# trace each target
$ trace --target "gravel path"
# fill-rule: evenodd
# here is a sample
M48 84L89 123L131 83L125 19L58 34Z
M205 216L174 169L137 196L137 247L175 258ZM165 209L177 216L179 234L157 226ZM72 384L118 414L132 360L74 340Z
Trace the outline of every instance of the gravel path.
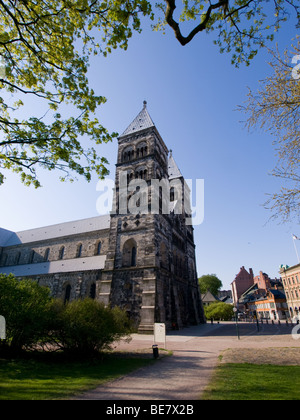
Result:
M224 324L204 325L193 327L167 335L166 348L172 352L172 356L163 357L157 360L154 365L140 369L128 375L113 381L96 389L78 396L74 399L95 400L199 400L203 391L208 384L214 370L218 363L235 362L293 364L299 364L300 357L300 340L293 339L290 326L283 326L269 325L261 326L258 334L254 324L239 324L240 339L237 338L236 326L233 322ZM131 343L121 343L116 347L116 351L139 352L152 354L153 337L144 335L134 335Z

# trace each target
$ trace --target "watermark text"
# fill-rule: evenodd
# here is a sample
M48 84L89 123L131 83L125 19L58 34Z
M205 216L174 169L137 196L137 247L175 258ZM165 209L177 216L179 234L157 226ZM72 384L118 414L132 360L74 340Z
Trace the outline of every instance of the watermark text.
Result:
M170 214L183 215L185 218L186 225L199 225L203 223L204 217L204 179L191 180L173 179L157 179L147 180L139 178L130 179L130 174L126 171L120 171L116 183L110 179L100 180L95 189L101 193L97 200L96 207L99 214L126 215L130 214L134 215L139 214Z

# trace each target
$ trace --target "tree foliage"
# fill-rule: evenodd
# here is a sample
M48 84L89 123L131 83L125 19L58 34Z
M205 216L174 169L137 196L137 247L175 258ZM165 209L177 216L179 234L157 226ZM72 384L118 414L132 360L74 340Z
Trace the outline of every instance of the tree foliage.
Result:
M223 286L221 280L215 275L217 274L207 274L209 275L204 275L199 278L198 281L201 293L203 294L209 291L214 295L217 295L219 291L222 287Z
M272 71L270 75L261 82L261 87L257 92L249 91L247 103L239 108L248 116L247 125L249 129L260 128L271 134L274 138L274 145L278 158L277 165L271 173L285 182L279 192L270 195L264 206L272 211L272 217L285 222L295 217L300 221L300 122L300 65L300 37L292 48L291 53L287 50L281 55L278 49L271 51L272 57L270 64Z
M52 301L49 289L38 285L37 283L30 280L18 280L12 275L0 275L0 314L6 319L6 340L12 352L17 352L24 348L30 348L39 340L47 334L47 328L49 317L49 311Z
M183 0L181 11L176 15L179 0L166 0L156 4L146 0L123 1L119 0L0 0L0 185L5 179L2 169L17 172L25 185L41 186L36 169L61 170L61 180L74 179L74 175L80 175L89 181L93 172L101 178L108 174L106 157L98 155L97 146L110 141L116 137L116 133L109 133L96 116L99 106L106 102L106 98L97 93L89 86L88 71L91 55L100 54L105 56L117 47L126 49L133 32L140 32L144 24L143 15L154 21L153 28L160 29L169 24L182 46L190 43L198 33L215 33L214 40L222 52L232 52L232 62L237 66L244 61L248 65L261 47L274 38L274 31L278 31L291 14L300 20L299 6L297 0L235 0L231 1L225 0ZM183 35L182 25L192 26L196 23L187 36ZM36 99L29 110L28 97Z
M223 302L216 302L209 305L204 307L204 308L206 319L222 320L226 321L230 321L233 317L234 315L233 306L229 304L227 304Z
M52 342L59 348L66 352L74 354L83 355L91 354L111 349L111 345L115 342L121 339L129 339L129 333L132 332L132 327L126 313L117 307L113 308L105 307L103 303L87 298L82 300L76 300L64 305L62 301L55 301L52 310L53 317L52 318L53 327L51 334Z
M175 10L180 2L175 0L166 0L157 4L164 15L164 19L160 19L156 26L158 30L168 25L173 29L175 36L182 45L186 45L193 40L200 32L209 33L216 32L214 43L219 46L221 52L232 52L232 63L238 66L243 62L249 65L252 59L256 56L258 49L274 39L274 33L280 29L283 23L287 21L291 15L296 16L295 24L300 25L300 7L297 0L274 0L272 3L267 0L217 0L213 2L210 0L182 0L183 4L176 21L175 14ZM195 22L191 30L188 26L187 35L183 35L183 30L182 26L189 21Z
M51 298L49 289L40 285L35 281L27 279L20 280L11 275L0 275L0 315L6 319L6 340L4 348L9 350L9 354L17 353L22 350L43 349L59 350L80 355L85 355L100 352L111 347L112 343L121 339L128 339L132 330L132 326L127 316L126 312L117 307L112 309L90 298L76 300L65 305L62 300Z
M133 31L140 31L140 14L149 14L151 7L146 0L123 2L119 0L92 1L86 0L0 0L0 59L2 59L2 71L0 77L0 168L18 172L26 185L41 186L36 173L37 167L62 170L62 179L72 179L73 173L84 176L89 182L94 171L100 178L108 174L106 157L99 157L94 145L110 141L117 135L108 133L95 116L96 109L107 100L96 93L89 86L87 74L89 63L89 57L93 54L106 54L119 47L126 49ZM23 119L24 104L28 96L33 96L37 99L35 113ZM93 142L93 147L84 147L82 140L83 135ZM0 173L0 184L4 178Z

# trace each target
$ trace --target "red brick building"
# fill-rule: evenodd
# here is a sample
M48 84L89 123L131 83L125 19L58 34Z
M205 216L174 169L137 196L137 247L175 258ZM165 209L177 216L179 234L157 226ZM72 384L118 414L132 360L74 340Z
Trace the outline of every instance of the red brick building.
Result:
M251 287L254 283L254 279L253 272L252 268L249 269L249 273L244 266L242 266L239 272L236 276L234 280L231 284L232 289L233 305L238 308L239 304L239 300L243 293Z
M256 316L260 319L278 320L288 318L288 307L286 302L286 298L281 281L277 279L272 279L264 272L260 271L259 275L255 276L253 274L253 270L250 268L248 272L243 265L231 285L232 286L233 302L234 306L245 316L250 318Z

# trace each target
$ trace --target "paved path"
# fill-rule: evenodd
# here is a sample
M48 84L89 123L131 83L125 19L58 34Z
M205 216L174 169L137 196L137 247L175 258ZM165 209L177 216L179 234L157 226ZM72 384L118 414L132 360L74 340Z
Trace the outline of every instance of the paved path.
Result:
M224 324L209 324L188 328L182 331L167 334L166 348L172 351L174 355L158 359L154 365L142 368L128 375L113 381L81 395L75 399L96 400L199 400L204 389L208 384L221 352L229 348L247 349L253 348L284 347L300 347L300 340L293 340L291 333L291 327L272 325L261 326L258 334L255 324L239 324L240 339L238 341L236 327L234 323ZM117 350L127 351L148 350L152 355L153 336L141 335L134 335L131 343L122 343L118 345Z

